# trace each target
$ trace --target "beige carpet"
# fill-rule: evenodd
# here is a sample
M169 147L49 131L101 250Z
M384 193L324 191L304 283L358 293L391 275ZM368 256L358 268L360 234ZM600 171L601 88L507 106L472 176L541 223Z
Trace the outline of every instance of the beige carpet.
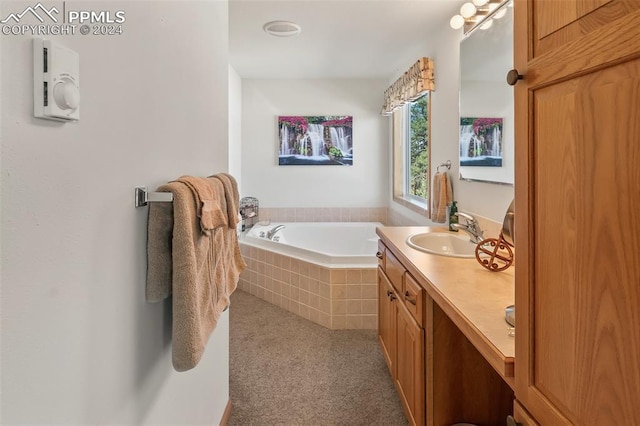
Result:
M229 425L389 425L407 425L406 419L373 330L351 330L331 331L239 290L232 295L230 313L230 394L232 409Z

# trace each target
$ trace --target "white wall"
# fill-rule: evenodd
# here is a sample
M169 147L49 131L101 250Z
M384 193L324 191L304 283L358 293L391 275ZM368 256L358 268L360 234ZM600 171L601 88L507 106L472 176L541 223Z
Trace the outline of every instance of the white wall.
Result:
M332 79L312 80L242 79L242 168L243 196L253 196L259 199L261 207L381 207L387 205L389 196L387 181L389 166L387 147L388 120L379 114L386 81L377 79ZM354 166L278 166L278 143L277 120L278 115L353 115Z
M139 185L155 186L186 173L200 175L227 170L228 84L227 2L96 2L67 2L65 6L98 10L126 10L126 19L122 36L51 36L80 53L82 110L79 124L60 124L32 118L32 51L31 36L1 36L2 215L1 362L2 375L1 424L218 424L228 398L228 315L224 315L210 341L200 364L188 373L176 373L171 366L170 305L144 302L147 209L133 207L133 187ZM20 11L33 2L1 2L0 16Z
M421 56L430 56L434 61L434 73L436 90L432 94L431 161L433 177L437 165L451 159L452 166L450 172L453 181L454 197L458 202L459 210L473 213L501 223L506 210L513 197L513 187L509 186L476 182L459 181L459 69L459 44L463 31L450 29L448 22L443 22L442 26L434 30L436 35L432 38L433 42L416 52L410 57L397 59L398 63L404 63L404 71ZM411 223L430 224L428 220L417 215L389 198L390 207L395 213L405 216ZM388 83L392 82L400 75L396 75Z
M241 78L234 68L229 65L229 158L229 173L235 177L238 183L239 190L242 192L241 169L242 163L242 82Z

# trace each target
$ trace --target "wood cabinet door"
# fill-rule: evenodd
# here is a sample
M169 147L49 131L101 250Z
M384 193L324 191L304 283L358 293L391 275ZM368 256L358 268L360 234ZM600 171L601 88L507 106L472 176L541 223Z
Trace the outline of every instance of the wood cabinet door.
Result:
M536 420L543 425L577 424L582 425L639 424L640 414L640 0L516 0L514 13L515 43L515 66L524 77L515 87L516 114L516 243L518 258L516 264L516 397Z
M382 269L378 267L378 339L380 343L384 357L393 378L396 374L396 313L397 297L391 284Z
M424 373L425 357L425 345L424 330L417 324L408 310L402 303L397 303L397 350L396 375L396 385L402 402L408 412L409 423L422 426L425 422L425 377Z

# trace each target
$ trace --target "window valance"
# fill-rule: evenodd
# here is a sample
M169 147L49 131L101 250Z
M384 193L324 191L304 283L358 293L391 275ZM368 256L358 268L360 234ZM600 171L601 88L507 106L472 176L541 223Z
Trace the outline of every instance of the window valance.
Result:
M427 91L435 91L433 62L430 58L422 57L384 92L384 103L381 111L382 115L388 115L392 114L393 110L407 103L415 100L421 96Z

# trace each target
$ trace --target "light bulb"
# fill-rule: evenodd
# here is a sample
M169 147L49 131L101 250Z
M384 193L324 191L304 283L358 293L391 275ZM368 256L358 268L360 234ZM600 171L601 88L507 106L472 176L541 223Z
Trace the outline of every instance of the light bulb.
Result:
M460 15L456 15L451 18L450 23L451 28L456 29L461 29L464 24L464 18Z
M480 26L481 31L482 30L486 30L490 28L493 24L493 19L490 18Z
M483 6L489 2L489 0L472 0L474 5L477 7L479 7Z
M469 18L475 14L477 9L476 8L472 3L468 2L468 3L463 4L460 9L460 15L464 18Z
M507 10L506 8L502 8L493 15L493 18L496 19L500 19L506 15Z
M497 3L491 3L488 5L488 9L489 13L490 13L498 7L500 5Z

